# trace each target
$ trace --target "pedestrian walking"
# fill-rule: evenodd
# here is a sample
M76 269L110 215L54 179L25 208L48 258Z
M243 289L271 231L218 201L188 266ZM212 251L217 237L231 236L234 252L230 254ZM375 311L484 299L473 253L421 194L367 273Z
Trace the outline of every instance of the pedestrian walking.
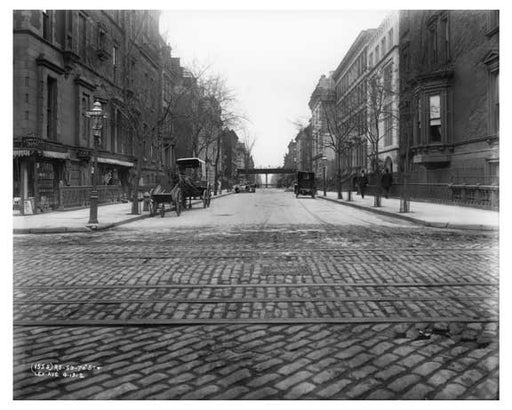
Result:
M389 198L389 192L391 188L393 182L392 179L392 174L390 173L388 168L386 168L384 173L381 179L381 185L384 191L385 198Z
M368 184L368 179L365 173L365 172L364 168L361 172L361 176L359 178L359 190L362 198L364 199L364 195L366 187Z

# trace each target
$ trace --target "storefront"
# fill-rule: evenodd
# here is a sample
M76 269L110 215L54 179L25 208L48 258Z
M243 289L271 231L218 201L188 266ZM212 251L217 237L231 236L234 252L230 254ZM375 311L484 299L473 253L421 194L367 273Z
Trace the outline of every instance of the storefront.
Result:
M63 177L66 161L70 158L69 153L63 150L41 149L50 147L44 147L44 143L39 140L33 138L29 140L25 139L20 143L15 145L13 152L13 204L14 210L22 214L31 214L56 209L59 204L59 199L58 192L59 182Z
M99 156L98 159L98 166L101 177L101 185L121 185L124 195L129 196L130 173L130 169L134 166L133 162L112 158L107 158Z

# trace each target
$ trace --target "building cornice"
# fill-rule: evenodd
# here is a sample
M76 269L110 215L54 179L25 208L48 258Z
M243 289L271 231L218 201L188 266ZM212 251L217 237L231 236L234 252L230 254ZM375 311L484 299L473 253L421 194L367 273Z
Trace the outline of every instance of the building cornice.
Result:
M66 71L64 68L47 59L45 55L42 53L36 58L36 62L38 66L42 66L47 68L51 70L60 75L65 73Z

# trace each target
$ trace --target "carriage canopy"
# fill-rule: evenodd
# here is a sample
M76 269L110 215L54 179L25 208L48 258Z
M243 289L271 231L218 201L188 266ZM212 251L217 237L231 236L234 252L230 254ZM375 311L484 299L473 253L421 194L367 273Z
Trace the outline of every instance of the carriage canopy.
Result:
M195 180L200 181L206 181L206 168L205 161L194 157L189 158L183 158L177 159L176 163L178 167L180 173L191 177Z

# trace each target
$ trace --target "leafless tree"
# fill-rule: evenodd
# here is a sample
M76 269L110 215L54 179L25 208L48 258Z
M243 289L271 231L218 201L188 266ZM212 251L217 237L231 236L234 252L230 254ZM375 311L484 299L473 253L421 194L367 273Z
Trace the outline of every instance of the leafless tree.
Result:
M377 190L374 197L374 206L381 206L381 184L382 162L379 155L379 151L382 140L396 129L398 123L397 119L398 117L397 108L395 108L394 99L396 92L393 86L393 67L390 65L375 71L368 80L368 122L366 132L366 137L369 147L368 154L373 172L377 180Z
M346 155L356 146L361 142L354 138L360 126L357 120L355 107L351 104L346 104L343 111L333 103L323 105L323 113L327 131L320 143L322 148L331 149L335 154L336 176L336 187L338 199L342 199L342 189L343 181L342 179L343 161L344 156L351 162L351 155ZM350 162L346 166L350 171Z

